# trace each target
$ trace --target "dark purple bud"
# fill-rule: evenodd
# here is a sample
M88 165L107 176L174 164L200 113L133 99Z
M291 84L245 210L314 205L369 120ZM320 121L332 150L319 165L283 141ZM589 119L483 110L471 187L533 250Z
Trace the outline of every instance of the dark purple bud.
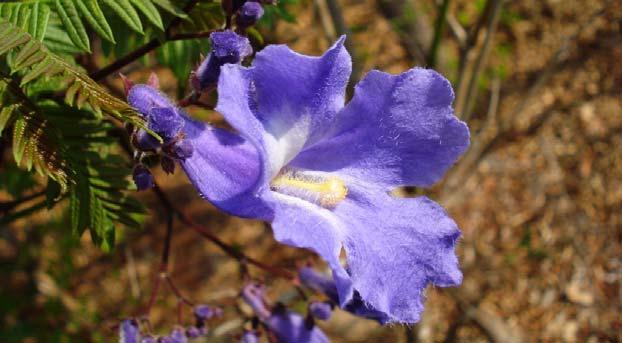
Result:
M333 310L333 306L331 303L325 302L311 302L309 305L309 310L312 315L316 318L322 320L327 320L329 319L331 315Z
M158 149L161 145L157 139L146 131L142 129L138 129L134 135L132 141L133 145L138 149L142 151L154 151Z
M158 90L145 84L140 84L130 87L127 97L128 103L139 112L145 119L149 119L150 115L151 109L155 107L170 108L175 108L175 104L165 95Z
M264 298L265 292L265 288L262 284L252 283L245 286L242 291L242 298L251 306L258 317L263 320L267 319L272 313L265 307Z
M138 343L140 339L140 333L137 321L133 319L127 319L121 322L119 329L119 339L120 343Z
M247 2L237 11L236 21L238 28L245 29L253 25L263 16L264 12L263 8L260 3L256 2Z
M161 166L164 171L168 174L173 174L175 170L175 162L172 158L163 155L161 158Z
M139 164L134 168L133 173L133 180L136 185L137 189L140 191L148 189L154 186L153 176L149 170L143 165Z
M177 328L172 331L168 337L169 337L171 343L187 343L188 341L187 337L183 329L179 328Z
M145 336L145 338L144 336L140 342L143 343L157 343L156 339L151 336Z
M249 41L246 37L237 34L230 30L219 32L215 32L210 35L211 45L212 49L210 53L199 66L195 73L196 80L191 83L198 84L200 88L195 90L200 92L209 88L217 83L220 73L220 67L226 63L235 64L240 63L244 58L252 53L252 48Z
M221 309L203 304L199 304L194 307L194 313L197 320L202 321L208 320L214 317L221 315Z
M302 284L310 288L327 295L330 299L336 303L339 303L339 299L337 289L335 284L333 280L321 274L311 267L306 266L299 269L298 277Z
M196 338L207 335L207 328L204 326L200 328L195 326L191 326L191 327L186 328L186 336L190 338Z
M254 330L247 330L249 331L245 331L241 339L241 343L258 343L260 342L258 333Z
M194 147L191 141L186 139L182 139L176 141L172 144L166 148L166 152L172 157L176 159L183 160L191 157L194 151Z
M160 135L165 142L167 142L175 138L183 127L184 121L178 112L175 107L153 107L149 113L149 128Z

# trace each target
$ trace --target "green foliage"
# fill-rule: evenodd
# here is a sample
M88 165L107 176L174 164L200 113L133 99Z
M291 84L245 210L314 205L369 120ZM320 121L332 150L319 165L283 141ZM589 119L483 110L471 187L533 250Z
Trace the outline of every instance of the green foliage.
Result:
M263 16L259 22L259 26L269 27L273 27L277 20L281 19L291 23L295 23L296 19L294 15L289 12L287 8L292 5L298 4L299 0L279 0L276 5L272 6L264 6L265 12Z
M173 1L167 0L34 0L30 1L10 1L0 3L0 17L25 30L32 36L43 43L53 51L73 53L83 51L89 52L91 48L87 28L88 26L103 39L115 43L115 38L110 23L112 17L120 18L124 26L138 33L143 34L146 22L160 31L164 31L164 20L158 9L158 7L175 16L185 17L185 15ZM50 20L55 25L47 25ZM141 14L146 20L141 19Z
M122 193L131 186L128 177L130 168L126 161L108 150L117 144L118 138L110 137L110 133L116 129L102 120L104 113L144 128L145 123L129 105L115 97L87 76L80 68L49 51L41 42L33 38L20 27L0 19L0 31L7 34L0 38L0 56L7 55L6 65L0 67L0 135L12 132L13 159L28 170L35 169L39 174L49 178L47 199L30 207L3 217L1 222L5 223L30 214L47 206L53 206L59 199L69 196L72 232L80 236L87 228L94 242L104 250L109 250L114 246L115 234L114 223L118 222L130 227L140 227L139 217L144 211L140 203ZM57 100L45 99L66 88L65 104L59 104Z
M67 87L66 102L80 108L87 104L100 119L103 112L144 128L144 122L135 111L124 102L111 95L79 69L46 49L43 45L21 29L8 22L0 22L0 31L7 34L0 39L0 56L10 52L11 56L9 66L12 74L18 73L23 75L19 86L15 79L5 74L0 81L0 89L2 109L0 113L0 132L11 123L13 127L13 154L16 162L25 165L29 171L33 166L42 175L48 176L60 184L63 191L66 191L70 175L66 161L62 160L60 148L56 142L57 135L44 116L22 91L22 87L41 77L62 76Z

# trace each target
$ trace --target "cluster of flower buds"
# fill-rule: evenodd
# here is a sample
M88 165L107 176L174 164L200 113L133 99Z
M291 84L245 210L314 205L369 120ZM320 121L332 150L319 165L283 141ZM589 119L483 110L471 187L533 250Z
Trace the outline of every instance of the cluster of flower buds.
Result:
M279 342L307 342L320 343L329 342L327 336L315 325L314 318L324 320L329 318L332 311L332 305L326 303L312 302L309 306L309 312L306 317L289 310L282 304L278 304L270 308L266 305L265 288L262 284L254 283L250 283L245 286L241 293L242 298L253 310L259 320ZM254 327L253 330L246 330L243 335L241 341L243 343L250 343L259 342L259 333Z
M207 335L208 331L207 321L213 318L221 317L223 313L222 309L205 305L196 305L193 310L195 318L195 324L187 327L176 326L168 335L157 336L147 333L141 333L139 321L133 318L123 320L119 327L119 339L120 343L187 343L189 339L195 339Z
M154 136L144 129L131 127L130 132L132 145L137 149L136 156L137 163L133 172L133 178L138 190L143 190L153 187L154 183L152 174L142 162L142 157L148 154L155 154L160 155L161 166L166 173L170 174L174 173L176 160L184 160L192 156L194 149L192 142L186 138L183 129L186 122L185 113L171 102L166 96L159 91L159 81L156 74L152 73L149 78L147 84L134 85L131 81L122 76L128 103L138 111L146 121L148 129L156 133L162 138L162 142L158 141Z

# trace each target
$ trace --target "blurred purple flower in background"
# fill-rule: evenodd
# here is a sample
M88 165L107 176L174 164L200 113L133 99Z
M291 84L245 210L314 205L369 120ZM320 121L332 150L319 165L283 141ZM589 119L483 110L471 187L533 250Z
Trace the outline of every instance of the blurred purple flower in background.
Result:
M222 67L218 87L219 96L217 109L242 137L217 132L206 125L187 135L194 137L195 154L182 162L182 166L201 195L229 214L271 221L276 240L289 245L311 249L323 257L332 269L340 306L344 308L356 302L384 315L380 322L414 323L420 319L426 286L430 283L442 287L461 284L462 276L454 250L461 231L440 206L425 197L410 199L392 197L388 192L401 185L429 186L441 178L444 173L469 146L469 132L467 126L455 117L451 106L454 96L450 83L435 71L415 68L396 76L372 70L358 85L353 99L344 107L346 86L351 70L351 61L341 39L321 57L299 55L282 45L269 46L257 54L252 66L226 65ZM339 257L342 247L346 253L346 268L340 262Z
M132 319L127 319L122 321L119 327L119 343L139 343L140 337L140 332L138 324L136 320Z
M265 288L262 284L250 283L243 288L242 293L242 297L247 304L249 304L257 316L278 339L279 342L288 343L319 343L330 342L325 334L316 326L311 318L304 319L300 314L287 310L283 305L278 305L273 309L268 309L265 300ZM247 338L252 341L253 336Z

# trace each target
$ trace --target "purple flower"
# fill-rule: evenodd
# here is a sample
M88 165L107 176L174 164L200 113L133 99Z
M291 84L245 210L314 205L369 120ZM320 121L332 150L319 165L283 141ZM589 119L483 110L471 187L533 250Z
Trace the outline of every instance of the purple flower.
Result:
M316 291L325 294L333 303L339 303L338 291L334 281L326 277L310 267L304 267L299 269L299 279L304 285ZM355 315L365 318L375 320L382 324L388 323L392 320L386 313L376 310L370 305L365 303L362 299L358 291L354 291L352 300L345 305L343 309Z
M156 341L153 337L149 336L145 336L145 338L144 336L140 342L143 343L156 343Z
M200 65L192 77L193 86L197 92L204 90L216 84L219 78L221 66L228 63L233 64L240 63L244 58L252 53L252 48L249 41L246 37L241 36L230 30L219 32L215 32L210 35L212 49L210 53Z
M195 154L181 164L200 194L227 213L270 221L277 240L288 245L311 249L323 257L332 269L340 307L345 307L359 299L362 305L385 316L382 322L417 323L423 309L424 293L428 283L443 287L461 284L462 276L454 250L460 232L455 223L439 205L425 197L405 199L391 196L389 191L402 185L429 186L436 182L469 146L469 132L467 126L453 115L452 103L454 96L450 83L435 71L415 68L396 76L373 70L357 85L354 97L344 108L346 84L351 72L351 60L343 45L343 37L321 57L311 57L298 54L283 46L269 46L258 53L251 68L231 64L223 66L218 84L218 110L242 137L227 134L204 125L186 125L185 135L194 137ZM339 261L342 247L346 253L346 268Z
M208 320L216 316L220 315L221 311L219 308L215 308L207 305L201 304L200 305L196 305L193 310L195 316L197 320L202 321Z
M316 326L307 322L301 315L290 311L276 311L267 319L266 324L270 330L274 332L279 341L285 343L328 343L329 341L325 334Z
M161 147L166 154L171 157L180 160L186 159L192 155L194 151L194 147L190 141L185 139L182 129L192 121L181 109L177 107L163 94L153 87L148 85L132 85L128 92L128 103L135 108L147 119L149 129L157 133L163 139L164 145L162 145L152 136L142 129L137 130L133 137L133 144L139 149L145 151L156 151ZM167 173L171 170L167 164Z
M132 177L134 182L136 186L139 191L145 190L153 187L154 185L153 177L150 171L143 165L140 164L135 166Z
M119 343L138 343L140 339L140 333L139 329L138 324L135 319L127 319L123 320L119 328Z
M263 16L264 12L263 8L260 3L251 1L247 1L249 2L244 3L237 13L236 22L239 28L245 29L253 25Z
M188 340L185 333L183 329L177 328L172 331L168 337L170 342L171 343L186 343L189 341Z
M328 320L330 317L332 313L333 307L331 303L325 302L320 302L314 301L309 304L309 310L312 315L316 318L322 320Z
M265 294L265 287L262 285L254 283L250 283L243 288L241 295L245 302L251 306L253 310L256 314L261 320L265 320L270 317L271 311L266 308L264 300Z
M179 109L174 106L166 96L153 87L146 85L136 85L131 87L128 92L128 103L135 108L144 116L148 123L148 127L162 137L163 141L166 143L174 139L183 128L184 122ZM139 142L144 139L141 134ZM144 144L148 144L146 141Z
M258 343L260 342L259 337L256 331L254 330L247 330L249 331L245 331L241 338L241 343Z

